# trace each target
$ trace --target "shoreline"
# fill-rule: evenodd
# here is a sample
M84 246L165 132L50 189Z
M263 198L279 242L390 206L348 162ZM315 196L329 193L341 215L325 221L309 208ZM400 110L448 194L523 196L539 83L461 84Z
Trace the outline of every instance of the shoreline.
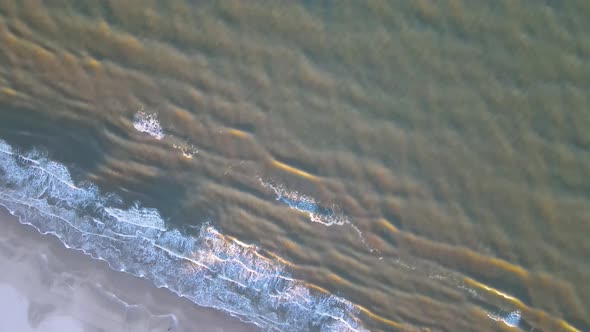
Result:
M255 325L245 323L218 310L199 306L165 288L159 288L149 280L112 270L106 262L93 259L80 251L67 249L56 237L39 233L34 227L22 224L4 208L0 206L0 221L3 230L0 234L0 269L5 272L0 275L0 307L12 306L15 313L1 327L8 330L52 332L65 327L73 331L148 331L159 332L210 331L259 331Z

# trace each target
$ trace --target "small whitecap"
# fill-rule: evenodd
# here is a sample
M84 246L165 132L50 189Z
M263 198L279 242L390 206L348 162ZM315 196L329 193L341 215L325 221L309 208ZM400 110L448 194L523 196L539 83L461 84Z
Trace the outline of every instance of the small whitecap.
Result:
M337 207L329 208L321 205L312 197L300 193L296 191L290 191L281 185L274 185L259 178L260 183L265 187L271 189L275 192L277 200L287 205L292 209L308 214L312 222L322 224L326 226L351 224L347 217L344 215L336 212Z
M147 113L143 111L138 111L135 115L133 125L136 130L140 132L146 133L155 138L159 140L163 138L165 135L160 123L157 118L157 115L153 113Z
M349 217L339 211L339 206L335 205L328 207L320 204L312 197L300 193L296 191L287 190L284 185L280 184L276 185L266 181L259 177L260 184L265 188L271 189L276 195L276 200L288 205L292 209L308 214L311 222L318 223L327 226L331 226L335 225L340 226L349 225L358 235L360 240L371 253L379 253L379 251L368 244L359 228L350 221Z

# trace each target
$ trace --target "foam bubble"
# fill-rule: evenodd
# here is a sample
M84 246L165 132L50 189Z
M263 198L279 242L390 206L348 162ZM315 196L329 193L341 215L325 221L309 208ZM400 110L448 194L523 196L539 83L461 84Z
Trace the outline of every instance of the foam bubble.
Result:
M317 330L322 331L365 331L358 317L359 309L350 302L340 297L311 290L302 282L293 278L281 262L260 256L256 247L225 236L208 224L202 225L195 236L186 235L175 229L167 229L158 211L136 205L127 210L117 196L101 194L96 187L89 185L75 185L66 167L33 153L22 155L17 153L5 142L0 139L0 204L6 207L24 223L34 226L42 233L55 235L68 247L82 251L96 259L105 260L112 269L151 279L157 286L165 287L197 304L222 310L247 322L253 323L266 330L285 331Z

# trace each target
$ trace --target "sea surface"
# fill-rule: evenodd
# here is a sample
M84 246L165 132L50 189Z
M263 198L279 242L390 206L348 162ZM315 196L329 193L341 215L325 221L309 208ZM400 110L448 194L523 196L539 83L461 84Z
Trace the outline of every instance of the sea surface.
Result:
M590 331L590 13L589 1L467 1L463 0L367 1L0 0L0 205L47 236L56 236L69 248L107 262L111 268L142 277L201 306L215 308L267 331Z

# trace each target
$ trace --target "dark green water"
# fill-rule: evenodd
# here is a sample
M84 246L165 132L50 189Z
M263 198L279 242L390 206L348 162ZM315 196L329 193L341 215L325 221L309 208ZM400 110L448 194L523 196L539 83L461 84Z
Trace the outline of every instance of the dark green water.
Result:
M168 227L192 234L207 221L222 234L256 246L261 254L279 264L310 290L348 300L360 325L369 330L492 331L500 330L577 331L590 329L589 245L590 225L590 69L589 6L584 1L556 2L414 1L318 2L172 1L0 1L0 137L22 155L34 148L68 168L75 183L92 183L123 198L126 208L138 200L144 207L157 208ZM516 312L522 317L517 328L489 318ZM160 124L163 137L143 132L149 114Z

